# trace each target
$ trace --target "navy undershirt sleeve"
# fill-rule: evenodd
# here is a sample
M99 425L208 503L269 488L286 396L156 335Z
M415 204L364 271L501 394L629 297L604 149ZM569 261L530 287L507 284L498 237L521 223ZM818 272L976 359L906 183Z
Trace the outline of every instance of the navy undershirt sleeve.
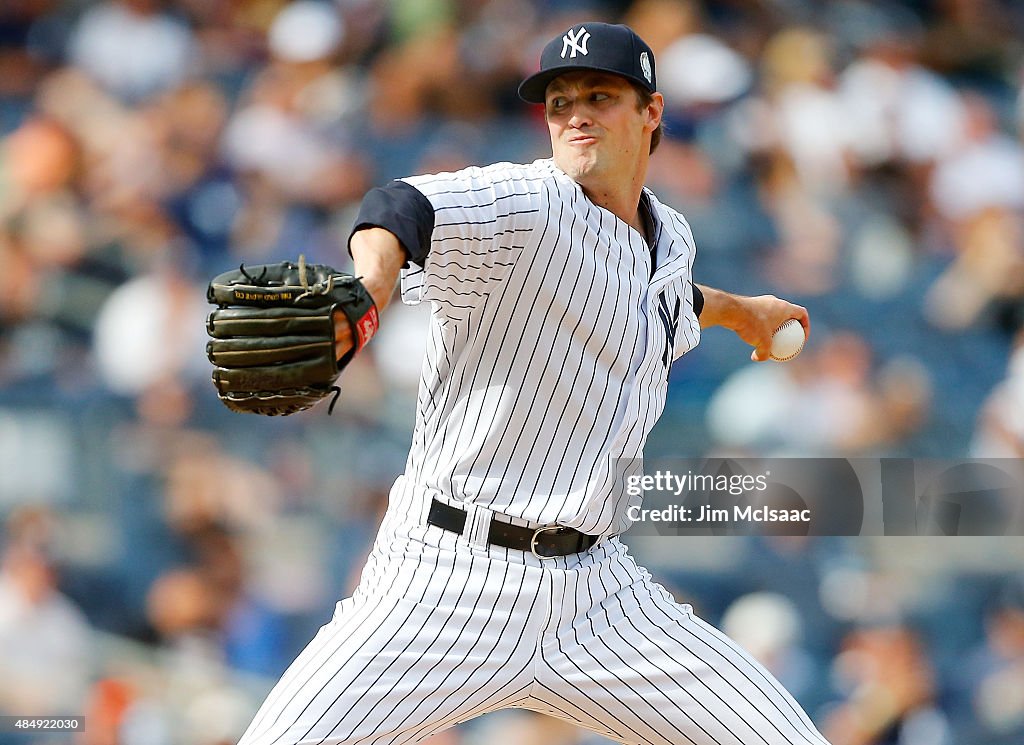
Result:
M696 284L691 282L693 299L693 308L695 316L699 318L704 306L704 297L702 292Z
M395 180L383 186L373 188L365 195L349 238L360 230L373 227L386 229L397 237L410 262L423 265L429 252L435 217L433 206L423 193L406 182Z

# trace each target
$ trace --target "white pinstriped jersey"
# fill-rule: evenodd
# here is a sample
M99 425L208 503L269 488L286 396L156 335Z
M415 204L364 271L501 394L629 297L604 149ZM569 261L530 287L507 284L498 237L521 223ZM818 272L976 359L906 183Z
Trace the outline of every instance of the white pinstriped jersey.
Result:
M547 159L524 165L501 163L482 168L404 179L427 197L435 211L435 226L426 266L403 269L402 292L405 303L432 302L433 311L406 477L416 483L463 501L535 523L568 525L590 534L617 534L628 528L628 501L615 463L640 458L646 437L664 408L670 362L698 344L700 329L693 307L691 271L695 251L692 235L684 218L645 191L655 222L656 261L652 275L652 253L640 233L587 198L579 185Z
M410 745L481 714L513 706L554 716L631 745L828 745L798 705L766 670L649 578L614 535L581 552L549 558L488 543L488 509L540 523L560 522L591 533L619 533L627 523L612 460L637 457L665 401L669 364L700 340L690 281L694 246L685 220L646 194L655 217L656 270L642 236L595 204L548 160L408 179L435 207L435 230L424 268L406 270L402 289L407 302L433 302L431 333L407 473L393 485L387 511L357 588L298 657L264 701L239 745ZM463 533L428 523L433 497L470 502Z

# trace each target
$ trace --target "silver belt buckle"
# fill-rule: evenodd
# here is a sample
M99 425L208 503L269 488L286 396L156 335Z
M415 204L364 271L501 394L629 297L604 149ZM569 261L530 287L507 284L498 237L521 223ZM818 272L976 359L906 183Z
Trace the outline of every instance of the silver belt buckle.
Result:
M544 526L535 530L531 539L530 550L533 555L539 559L549 559L558 558L558 555L550 556L541 555L536 550L538 540L540 535L545 532L556 532L562 530L563 526Z

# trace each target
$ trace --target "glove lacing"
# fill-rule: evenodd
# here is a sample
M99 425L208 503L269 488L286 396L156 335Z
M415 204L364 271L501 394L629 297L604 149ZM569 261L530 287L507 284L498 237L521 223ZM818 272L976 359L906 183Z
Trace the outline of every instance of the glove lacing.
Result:
M325 294L330 293L333 289L334 279L334 275L329 275L327 279L326 283L317 283L311 286L306 275L306 262L304 254L300 253L298 260L298 266L299 280L304 290L305 291L294 299L297 303L300 299L317 294ZM332 415L336 403L341 393L341 388L337 385L333 385L329 388L334 394L328 407L328 416Z
M310 286L306 273L306 262L304 254L299 254L298 265L299 281L305 291L295 298L295 302L312 295L317 294L327 294L332 291L335 279L335 275L329 275L325 282L319 282Z

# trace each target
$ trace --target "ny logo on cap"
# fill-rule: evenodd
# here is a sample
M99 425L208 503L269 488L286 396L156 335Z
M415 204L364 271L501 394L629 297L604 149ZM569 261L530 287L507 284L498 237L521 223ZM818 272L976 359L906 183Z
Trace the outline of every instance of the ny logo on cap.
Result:
M643 74L648 83L652 83L652 71L648 53L645 51L640 54L640 63Z
M569 52L569 58L576 58L577 52L585 56L588 54L587 45L591 35L582 25L577 31L571 29L562 37L563 43L563 47L560 55L564 60Z

